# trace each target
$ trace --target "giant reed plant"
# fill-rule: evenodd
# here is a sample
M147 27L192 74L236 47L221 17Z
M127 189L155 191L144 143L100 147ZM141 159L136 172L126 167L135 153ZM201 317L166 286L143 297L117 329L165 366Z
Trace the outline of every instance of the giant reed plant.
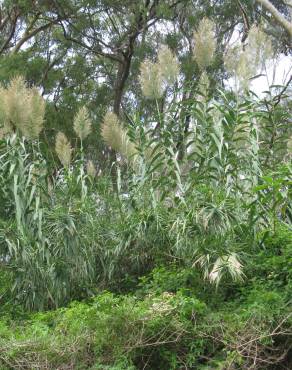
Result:
M153 118L133 117L131 126L126 131L121 124L115 129L115 135L109 135L112 122L105 119L104 127L109 127L103 136L106 143L120 152L129 165L129 170L121 181L120 191L126 196L122 202L125 220L131 219L138 215L140 222L128 226L131 231L130 241L123 243L122 254L131 254L130 249L139 244L140 257L144 258L145 267L156 256L167 260L172 259L203 268L205 277L217 284L226 272L236 279L243 279L242 262L245 255L256 242L255 236L261 228L268 224L261 215L261 200L255 190L262 181L262 177L266 170L266 160L262 153L264 144L261 139L262 131L262 119L269 120L268 114L265 109L266 103L251 94L239 99L231 99L219 90L217 99L210 99L206 90L197 90L197 98L185 104L171 104L163 113L159 112L155 117L158 121L153 126ZM187 116L191 119L187 132L177 117ZM130 153L122 148L122 142L129 142L134 149ZM177 138L183 138L184 142L179 142L185 150L181 157ZM118 141L116 135L118 131L124 140ZM284 140L282 147L286 145Z
M1 97L8 105L1 105L3 134L0 151L0 182L2 206L6 209L1 209L0 246L0 255L4 267L12 272L14 277L13 294L16 299L30 309L42 309L59 306L72 297L84 294L96 276L97 243L95 241L96 226L94 216L96 215L95 200L87 196L87 184L92 187L85 172L85 160L81 151L74 167L71 163L71 148L61 134L57 135L56 149L63 165L55 179L50 176L48 163L41 152L39 135L44 117L43 101L40 96L36 97L36 91L26 87L23 79L15 78L6 89L2 88ZM74 126L81 140L85 138L84 132L88 133L88 120L83 109L76 116Z
M0 88L0 198L3 205L0 215L0 251L1 267L12 271L14 278L13 291L14 297L31 309L44 309L64 304L71 299L85 297L93 293L98 286L115 287L122 281L134 281L156 265L175 262L201 269L205 278L216 285L224 278L243 279L245 258L257 241L257 233L265 227L275 225L276 221L287 222L291 219L290 182L290 133L287 125L288 109L281 102L283 94L271 95L262 100L247 92L231 94L218 90L215 97L210 97L208 86L208 69L213 61L215 46L212 24L205 19L194 35L197 45L194 56L202 74L197 89L192 85L184 87L186 95L172 85L180 80L178 61L172 52L165 46L159 50L157 61L142 63L140 81L143 94L154 107L153 114L141 115L131 111L129 125L110 111L106 113L101 128L101 134L106 144L117 152L117 180L114 188L105 174L97 177L94 163L85 158L84 147L92 126L88 111L84 107L79 110L72 124L77 137L77 146L73 148L69 139L61 132L57 133L55 149L56 166L55 175L51 176L47 159L43 154L39 137L44 121L44 102L35 89L28 89L22 78L16 78L5 88ZM281 183L277 182L279 171L270 171L277 162L286 164ZM204 29L211 49L197 48ZM176 99L167 99L169 89L175 92ZM160 102L164 97L165 103L163 111Z

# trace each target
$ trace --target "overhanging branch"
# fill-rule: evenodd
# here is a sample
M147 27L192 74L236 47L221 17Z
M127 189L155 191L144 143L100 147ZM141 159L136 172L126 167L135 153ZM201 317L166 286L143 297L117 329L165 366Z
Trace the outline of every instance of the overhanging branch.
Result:
M267 11L271 13L271 14L280 25L286 30L290 37L291 39L292 37L292 23L287 20L274 6L269 0L255 0L264 7Z

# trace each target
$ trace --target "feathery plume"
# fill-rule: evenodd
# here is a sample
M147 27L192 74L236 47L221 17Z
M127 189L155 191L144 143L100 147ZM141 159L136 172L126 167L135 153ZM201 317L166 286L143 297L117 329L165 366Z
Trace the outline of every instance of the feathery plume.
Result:
M5 89L0 87L0 139L3 139L6 135L7 134L12 131L12 128L10 124L9 125L9 120L7 120L5 108Z
M117 115L114 113L109 111L105 114L101 129L101 134L106 144L111 147L115 150L119 150L121 134L121 130Z
M129 139L127 134L120 123L117 116L112 112L107 112L104 118L101 130L101 134L106 144L111 147L122 155L127 159L131 161L138 152L135 146Z
M3 127L5 125L6 117L4 105L4 94L5 90L1 87L0 88L0 127Z
M43 128L43 124L45 111L45 102L35 87L31 89L26 86L24 78L22 76L18 76L11 80L11 81L6 89L1 88L0 95L0 120L3 126L6 126L6 131L12 131L14 127L19 130L27 139L34 139L38 137Z
M64 133L60 132L58 132L56 136L55 146L55 150L61 163L62 163L64 167L69 167L71 160L71 155L72 149L70 144L67 138Z
M171 51L167 45L163 45L159 48L158 55L158 65L160 69L160 72L165 82L170 85L174 84L177 79L180 70L178 61L176 57L172 51Z
M240 56L241 56L242 52L241 47L237 45L237 46L229 48L226 52L223 57L224 61L224 64L227 71L228 72L232 74L235 74L237 70Z
M28 92L27 101L28 119L18 126L20 130L25 137L29 139L33 139L38 138L43 128L44 117L45 111L45 103L44 99L40 96L38 91L34 87Z
M87 164L86 165L86 171L89 177L93 179L94 179L97 173L94 163L93 164L92 160L88 160Z
M5 92L4 97L4 105L6 120L11 125L19 129L22 124L27 124L29 118L28 99L28 95L26 87L24 78L22 76L18 76L11 80Z
M253 25L250 30L248 36L248 44L246 49L248 56L248 62L252 64L255 74L257 70L261 71L263 67L265 62L273 56L273 50L272 43L270 38L267 34L263 32L261 26Z
M89 117L89 113L86 107L81 107L75 116L73 124L74 130L78 137L82 140L84 140L90 133L92 124Z
M245 50L239 55L237 68L236 71L236 75L239 83L239 87L243 89L243 90L247 90L249 87L250 83L250 79L255 73L254 69L254 65L251 63L249 63L249 56L247 50Z
M242 51L240 47L238 46L232 48L227 51L224 57L224 62L227 72L231 73L237 79L235 84L239 83L239 88L246 90L249 88L250 81L250 77L254 74L254 67L253 63L249 63L249 58L247 50Z
M214 59L216 47L215 30L215 25L211 20L207 18L203 18L199 24L198 30L194 32L194 36L193 34L195 44L194 49L194 57L200 69L203 70L210 65L211 65Z
M163 78L160 66L158 63L154 63L147 59L141 64L140 70L140 74L139 79L141 86L142 92L145 97L152 99L158 99L162 97L163 91Z
M244 51L238 46L229 49L224 57L224 63L227 71L235 76L239 83L239 87L243 89L249 89L250 79L262 71L265 62L273 56L273 50L271 40L262 30L260 26L253 25L249 32L248 39L248 43Z

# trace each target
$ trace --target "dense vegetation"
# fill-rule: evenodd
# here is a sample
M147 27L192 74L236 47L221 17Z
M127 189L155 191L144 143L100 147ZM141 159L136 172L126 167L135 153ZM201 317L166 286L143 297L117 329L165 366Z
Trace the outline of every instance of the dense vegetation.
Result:
M106 369L110 370L159 369L288 369L292 368L291 313L292 271L292 168L291 77L279 85L271 84L259 97L252 90L251 82L267 72L269 65L284 53L290 54L291 1L209 1L102 1L21 1L0 3L0 240L0 369ZM232 42L237 33L242 42Z

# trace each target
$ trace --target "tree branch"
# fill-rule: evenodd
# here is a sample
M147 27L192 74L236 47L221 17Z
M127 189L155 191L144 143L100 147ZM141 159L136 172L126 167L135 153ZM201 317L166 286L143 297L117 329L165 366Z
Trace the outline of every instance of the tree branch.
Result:
M23 44L36 35L40 32L47 29L48 28L54 24L58 23L57 22L57 20L55 20L51 22L33 30L32 31L27 33L27 31L24 35L18 42L14 48L12 52L14 54L18 52Z
M269 0L255 0L259 3L268 11L271 13L271 14L275 19L287 32L289 35L291 39L292 37L292 23L287 20L274 6Z
M13 37L15 33L16 29L17 22L19 18L20 14L18 13L16 13L12 21L10 32L6 40L2 46L1 45L0 52L0 56L8 47L9 49L9 44Z

